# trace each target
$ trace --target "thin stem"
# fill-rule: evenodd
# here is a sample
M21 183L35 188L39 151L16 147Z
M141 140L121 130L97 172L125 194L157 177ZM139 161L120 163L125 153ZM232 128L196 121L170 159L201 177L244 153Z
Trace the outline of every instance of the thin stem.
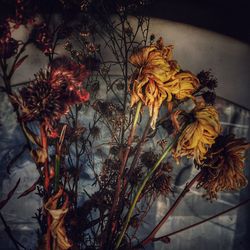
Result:
M237 205L230 208L221 212L209 217L208 218L196 223L190 225L168 234L157 238L154 238L153 241L157 241L174 235L187 230L202 224L215 218L227 213L244 205L250 202L250 198L242 202Z
M145 141L147 136L150 129L151 118L150 117L143 133L142 137L137 146L136 152L132 162L131 165L131 166L125 180L124 181L124 186L126 186L128 182L129 178L130 179L132 172L132 171L135 167L139 159L141 152L143 148L143 145ZM125 188L124 191L125 193Z
M113 205L110 212L110 222L113 223L119 201L119 196L121 191L121 187L122 181L121 181L124 171L127 161L131 147L131 145L133 141L135 133L138 120L139 120L140 112L142 106L142 102L140 101L139 100L137 107L132 126L128 140L128 141L125 153L124 152L123 160L120 167L118 177L117 179L116 190L114 198Z
M40 126L40 133L42 145L43 148L46 152L48 156L48 145L47 137L45 129L45 126L46 125L42 124ZM44 165L44 187L47 193L48 193L49 189L49 166L48 157L47 158Z
M55 159L55 192L59 191L58 190L60 177L59 172L60 174L60 155L58 154L56 154Z
M138 191L137 192L135 197L131 205L122 229L121 234L120 234L116 244L115 249L118 249L124 236L126 231L131 217L137 202L146 184L152 175L154 173L161 163L169 153L173 147L178 138L178 136L176 136L174 140L171 142L163 153L162 155L155 164L145 177Z
M187 193L188 193L190 189L196 181L200 178L201 174L201 172L199 172L186 186L177 199L165 215L162 219L157 225L146 238L142 241L140 245L145 245L153 241L153 239L156 234L160 229L162 226L173 213L178 206L179 204Z
M44 188L46 192L46 196L49 197L49 187L50 183L49 174L49 167L48 156L44 164ZM40 133L42 145L43 149L46 150L47 156L48 154L48 143L47 136L44 123L43 125L42 123L40 126ZM50 250L51 248L51 234L50 230L51 222L51 217L48 213L47 216L47 230L46 235L47 239L46 244L46 250Z
M57 192L59 187L60 177L60 171L61 155L61 151L64 139L67 126L68 125L64 125L61 131L61 133L59 139L57 143L56 149L55 164L55 192Z

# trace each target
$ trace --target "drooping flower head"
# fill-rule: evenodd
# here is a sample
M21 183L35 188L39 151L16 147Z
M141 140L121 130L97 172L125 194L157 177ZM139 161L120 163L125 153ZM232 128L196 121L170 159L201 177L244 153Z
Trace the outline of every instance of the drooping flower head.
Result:
M228 135L224 136L219 136L213 145L207 153L206 158L202 163L197 165L201 170L202 175L198 182L197 188L201 188L200 187L204 188L209 199L217 198L217 193L221 191L232 191L241 189L247 185L247 180L243 172L244 168L244 158L246 150L250 148L250 143L247 143L244 138L237 138L233 135Z
M174 150L174 156L177 161L178 162L181 157L186 156L189 158L193 158L200 164L205 159L205 155L210 147L214 144L215 140L221 132L221 126L219 120L219 116L217 111L212 105L207 105L203 102L198 102L196 107L192 111L191 113L193 121L186 126L178 139L177 144Z
M76 63L65 58L58 58L53 61L46 70L42 70L37 74L35 76L35 80L31 82L28 86L24 87L19 91L19 95L13 96L13 100L17 103L21 111L21 119L24 121L35 121L33 120L44 121L51 123L59 119L68 112L70 106L79 103L88 101L89 97L89 93L82 87L82 83L88 74L83 65L79 65Z
M75 63L75 62L65 57L61 57L63 58L58 58L53 61L50 66L50 82L53 88L61 88L65 90L65 94L68 100L72 105L76 103L89 101L89 94L82 86L83 81L89 76L89 71L86 70L85 65Z
M130 56L130 61L137 69L133 75L132 79L131 100L131 106L141 100L145 106L148 106L150 115L152 118L151 128L155 128L156 121L158 116L159 110L164 100L170 102L174 96L178 99L183 99L191 96L193 92L199 87L199 81L192 73L181 71L176 61L172 60L172 46L163 46L163 40L160 38L156 43L142 48Z

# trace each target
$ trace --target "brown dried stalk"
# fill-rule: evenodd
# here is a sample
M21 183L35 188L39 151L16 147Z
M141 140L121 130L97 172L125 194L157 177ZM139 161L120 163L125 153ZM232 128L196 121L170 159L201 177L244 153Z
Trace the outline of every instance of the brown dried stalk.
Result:
M158 231L159 231L162 226L167 220L174 212L176 208L177 208L179 204L185 196L190 190L190 189L194 184L201 176L201 172L199 172L186 186L177 199L165 215L162 219L157 225L151 232L151 233L139 244L144 246L146 245L153 241L154 237Z

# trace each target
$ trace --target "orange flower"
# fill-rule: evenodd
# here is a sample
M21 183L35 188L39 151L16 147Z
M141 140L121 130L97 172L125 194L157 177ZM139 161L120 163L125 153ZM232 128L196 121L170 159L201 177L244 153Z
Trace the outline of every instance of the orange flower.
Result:
M131 55L130 60L131 64L137 67L137 71L133 74L132 80L133 86L131 92L131 107L139 101L142 101L144 105L148 106L150 115L152 118L151 126L154 130L160 107L165 99L169 103L174 96L178 99L183 99L190 96L199 86L199 81L195 76L188 72L183 72L179 73L180 69L176 61L172 61L172 46L163 46L163 40L160 38L157 43L143 48Z
M207 151L215 141L216 138L219 134L221 130L221 126L219 122L219 117L216 109L212 106L207 106L203 103L197 103L197 105L192 112L194 120L192 123L188 124L186 128L183 131L179 138L175 149L173 154L177 161L178 161L180 157L186 156L189 158L194 157L198 164L199 164L205 159L205 155Z
M197 187L200 188L201 187L205 189L209 198L217 198L217 193L220 191L228 191L239 190L247 185L247 180L243 173L244 163L244 159L245 151L250 148L250 144L245 142L244 138L235 139L234 135L229 135L225 136L219 136L216 141L208 152L204 161L200 166L202 175L198 183Z

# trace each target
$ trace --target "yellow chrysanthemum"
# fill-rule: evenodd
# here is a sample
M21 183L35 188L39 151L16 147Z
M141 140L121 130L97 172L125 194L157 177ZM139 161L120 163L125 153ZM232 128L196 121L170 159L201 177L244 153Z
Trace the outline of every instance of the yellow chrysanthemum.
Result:
M191 97L192 93L199 87L199 81L195 76L188 72L180 72L180 69L176 61L172 60L172 46L163 46L163 39L159 39L156 44L145 47L134 53L130 56L130 61L138 70L134 73L132 81L133 86L131 92L131 106L132 106L139 101L142 101L144 105L148 106L150 115L152 118L151 126L154 130L160 107L165 99L169 103L174 96L178 99L183 99L187 97Z
M217 110L212 106L207 106L203 103L198 103L196 107L193 111L194 121L187 126L182 133L179 138L176 147L174 151L174 156L178 162L180 157L186 156L189 158L193 157L199 165L205 159L205 155L210 147L215 141L221 130L221 127Z
M191 73L192 72L181 72L176 74L173 78L174 80L170 82L167 84L168 86L171 90L171 94L175 96L176 99L180 100L184 99L188 97L192 98L192 95L194 92L200 85L198 78Z

